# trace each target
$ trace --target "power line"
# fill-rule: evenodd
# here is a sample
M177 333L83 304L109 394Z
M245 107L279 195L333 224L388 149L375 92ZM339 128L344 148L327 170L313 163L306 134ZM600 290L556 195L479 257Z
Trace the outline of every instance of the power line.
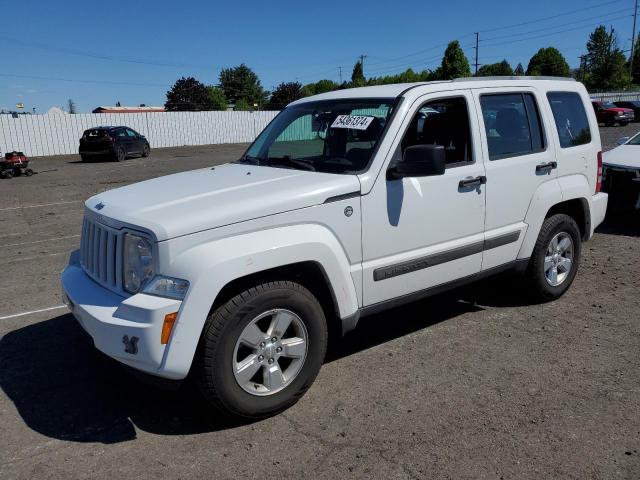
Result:
M536 19L528 21L515 24L507 25L490 29L482 30L482 33L486 33L518 27L535 23L538 23L557 18L570 15L574 15L578 10L572 9L572 10L550 16ZM619 3L627 0L611 0L607 2L601 3L596 5L588 6L581 7L579 11L594 9L600 8L614 3Z
M18 78L53 81L59 81L75 83L103 84L114 85L140 86L149 87L160 87L164 88L167 86L163 84L157 84L133 82L120 82L84 79L73 79L56 77L40 76L30 75L14 74L0 73L0 77Z

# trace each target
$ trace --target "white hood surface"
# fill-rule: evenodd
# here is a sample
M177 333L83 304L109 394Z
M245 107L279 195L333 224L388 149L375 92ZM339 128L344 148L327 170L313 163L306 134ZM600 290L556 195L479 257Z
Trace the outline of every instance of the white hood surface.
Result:
M640 169L640 145L632 145L624 144L603 154L603 163L606 165L615 166L633 169Z
M219 166L170 175L103 192L86 201L86 208L111 219L152 231L158 241L279 213L321 204L331 197L360 191L360 184L356 175L341 175L241 164L227 164ZM99 204L104 205L98 212L95 207Z

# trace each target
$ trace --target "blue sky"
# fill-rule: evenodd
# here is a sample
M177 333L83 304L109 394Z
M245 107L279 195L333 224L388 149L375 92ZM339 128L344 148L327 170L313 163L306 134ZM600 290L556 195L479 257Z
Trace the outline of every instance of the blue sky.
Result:
M631 48L633 0L535 0L488 1L468 0L395 2L372 0L306 2L283 0L277 2L239 1L234 2L143 0L119 2L0 0L2 27L0 31L0 108L13 109L18 101L41 113L55 105L63 106L71 97L81 112L120 101L123 105L164 104L166 90L181 76L193 76L208 84L216 83L221 68L244 63L254 69L268 90L282 81L312 82L324 78L338 80L340 65L347 79L358 56L365 53L365 76L378 76L400 72L409 67L419 70L438 66L447 42L458 38L472 63L475 31L481 32L480 63L491 63L506 58L514 66L521 61L525 67L531 55L541 47L558 46L573 67L579 64L578 56L584 52L588 34L600 23L616 28L621 49Z

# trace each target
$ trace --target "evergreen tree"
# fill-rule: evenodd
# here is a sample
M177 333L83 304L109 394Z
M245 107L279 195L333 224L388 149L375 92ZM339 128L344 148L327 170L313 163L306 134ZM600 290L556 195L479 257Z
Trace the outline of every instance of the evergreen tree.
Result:
M471 76L471 72L468 60L464 54L459 42L457 40L449 43L445 51L439 75L445 80Z
M627 87L629 83L629 78L625 55L618 47L615 32L612 28L609 33L604 26L599 26L591 33L587 44L586 67L586 77L585 82L588 88L592 90L607 91L623 89Z
M258 77L251 69L244 64L242 64L236 67L228 68L222 70L219 76L220 89L221 87L227 100L237 105L240 100L245 100L247 104L252 105L257 104L260 108L266 101L268 93L264 90Z
M366 85L366 80L364 76L362 63L359 60L354 66L352 74L351 79L352 86L357 87Z
M514 74L517 76L523 76L525 75L525 71L523 65L520 63L518 63L518 64L515 70L514 69Z

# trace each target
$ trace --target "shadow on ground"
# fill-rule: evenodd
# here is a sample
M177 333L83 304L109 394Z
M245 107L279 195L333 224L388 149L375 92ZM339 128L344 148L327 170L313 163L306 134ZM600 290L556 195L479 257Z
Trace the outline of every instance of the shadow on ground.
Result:
M27 326L6 334L0 341L0 385L28 426L38 433L57 439L79 442L116 443L135 439L136 428L162 435L184 435L223 430L242 425L219 417L204 401L188 381L179 391L163 391L148 385L129 375L120 365L96 351L89 338L70 315L63 315L53 319ZM326 360L330 362L467 313L481 309L474 304L521 304L524 300L515 292L504 294L509 287L504 279L498 278L482 284L482 288L476 285L369 317L362 321L356 330L334 345ZM508 302L498 299L511 298Z
M610 208L605 219L605 220L596 230L597 233L628 236L640 237L640 212L636 210L631 210L612 212Z

